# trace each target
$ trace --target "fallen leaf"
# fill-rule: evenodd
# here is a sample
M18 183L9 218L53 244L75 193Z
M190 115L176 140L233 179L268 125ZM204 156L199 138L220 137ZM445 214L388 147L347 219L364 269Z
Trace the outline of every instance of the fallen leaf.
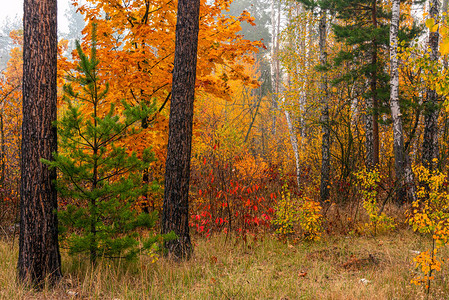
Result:
M305 277L307 274L307 272L299 272L298 275L300 277Z

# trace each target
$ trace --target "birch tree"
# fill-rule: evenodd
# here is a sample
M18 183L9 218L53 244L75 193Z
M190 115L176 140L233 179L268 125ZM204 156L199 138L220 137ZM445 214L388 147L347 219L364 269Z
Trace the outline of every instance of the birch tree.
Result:
M278 38L280 30L280 1L276 10L276 0L272 0L270 8L271 10L271 48L271 69L270 67L271 73L272 95L272 102L271 106L272 112L272 120L271 131L274 136L276 133L276 115L278 107L277 103L277 99L279 91L280 79L280 69L279 60L277 56L279 48L279 38Z
M404 146L404 140L401 109L399 102L399 82L398 59L397 51L398 45L398 38L400 15L400 0L392 0L392 16L390 28L390 101L391 113L393 121L393 133L394 145L395 165L396 181L398 185L396 201L399 204L405 203L406 199L410 200L414 200L413 175L411 169L409 157Z

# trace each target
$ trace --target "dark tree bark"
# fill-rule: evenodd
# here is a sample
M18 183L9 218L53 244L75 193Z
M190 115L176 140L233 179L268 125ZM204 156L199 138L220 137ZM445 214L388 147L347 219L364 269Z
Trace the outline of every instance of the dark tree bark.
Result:
M373 48L372 50L371 65L373 69L372 72L370 82L372 97L372 129L373 143L372 158L370 157L367 164L369 169L373 168L379 164L379 140L378 117L378 109L379 109L377 89L378 83L378 42L375 36L372 41ZM374 28L378 28L377 13L377 1L373 1L372 12L372 25Z
M425 167L432 169L435 167L433 161L434 158L438 158L438 118L439 112L437 94L435 90L429 87L426 92L426 100L424 104L424 111L425 125L422 149L422 160ZM438 31L434 32L429 32L429 36L428 45L431 51L430 54L430 59L433 61L438 61L439 34ZM439 14L439 0L430 0L430 6L429 17L432 18L438 22Z
M24 0L24 5L23 104L22 149L20 219L18 273L20 281L40 287L46 278L53 283L61 276L57 226L57 197L54 181L56 177L56 169L51 169L40 161L41 158L52 160L52 153L57 151L57 139L56 128L51 124L56 120L57 104L57 0Z
M325 72L321 76L321 90L322 94L321 99L321 106L322 147L321 175L320 188L320 200L323 205L330 196L329 184L330 186L330 129L329 114L328 91L328 87L327 76ZM320 64L324 67L327 63L326 41L327 39L327 16L325 10L323 10L320 20L319 27L319 37L320 59Z
M190 170L194 93L196 74L200 0L179 0L178 5L174 67L173 72L172 95L169 122L169 134L166 165L165 186L162 220L162 233L167 233L173 231L177 234L178 239L166 243L169 255L176 259L189 259L192 251L188 222L188 202Z

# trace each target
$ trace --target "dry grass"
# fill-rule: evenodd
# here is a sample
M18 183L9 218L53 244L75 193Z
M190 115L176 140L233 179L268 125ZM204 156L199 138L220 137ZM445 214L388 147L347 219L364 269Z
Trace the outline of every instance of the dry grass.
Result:
M431 243L407 230L397 232L375 238L355 236L327 237L322 242L290 244L282 242L271 236L266 236L263 240L246 244L232 240L225 241L225 236L216 236L208 240L200 239L195 240L195 254L191 262L177 263L162 259L152 264L148 257L144 257L138 262L130 264L102 262L95 270L90 269L84 260L73 260L64 255L63 264L65 277L55 289L46 289L42 292L33 292L25 289L14 281L17 255L17 243L13 246L5 242L0 242L0 299L7 299L426 299L423 289L410 284L413 251L425 250ZM445 299L449 297L448 271L447 267L437 274L432 286L431 299ZM444 248L445 256L449 257L449 250ZM370 280L365 285L360 279Z

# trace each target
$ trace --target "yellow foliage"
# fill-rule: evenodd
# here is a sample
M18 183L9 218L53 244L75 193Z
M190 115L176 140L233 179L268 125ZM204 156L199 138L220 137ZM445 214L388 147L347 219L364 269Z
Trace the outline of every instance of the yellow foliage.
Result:
M321 207L319 203L306 197L292 198L289 190L285 184L281 193L281 198L277 203L275 210L275 216L272 222L277 228L276 233L283 235L287 235L299 233L307 240L319 240L322 234L322 222ZM296 228L299 224L299 229L297 233Z
M432 245L431 249L421 253L413 259L420 274L412 280L413 283L419 285L426 282L426 289L429 289L433 271L440 271L443 262L437 257L438 249L447 244L449 239L449 196L446 179L446 175L437 170L432 171L420 165L413 168L420 185L417 191L417 199L412 205L412 209L408 221L414 230L424 234L428 234L432 239Z
M360 188L360 192L363 198L363 206L367 213L369 217L370 222L365 224L364 227L368 230L375 235L381 232L384 232L395 228L395 223L393 218L388 216L384 213L378 214L379 209L377 199L378 194L377 189L381 179L380 171L376 168L371 171L368 171L365 169L355 174L355 175L359 182Z

